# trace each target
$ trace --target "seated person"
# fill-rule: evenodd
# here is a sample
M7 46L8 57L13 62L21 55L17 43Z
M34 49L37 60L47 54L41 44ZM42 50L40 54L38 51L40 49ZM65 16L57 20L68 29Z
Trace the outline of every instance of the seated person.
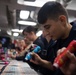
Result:
M50 38L54 40L57 40L56 44L50 49L52 51L48 54L50 54L50 57L49 58L53 59L49 61L45 60L44 60L39 56L35 53L32 53L33 59L31 59L31 63L32 62L36 64L40 65L49 69L51 70L49 71L54 71L54 74L50 74L53 75L64 75L60 69L58 69L54 70L53 66L53 62L56 56L57 56L57 52L59 48L60 49L63 47L67 47L68 45L71 41L76 39L76 24L74 25L73 23L73 25L69 23L68 19L68 15L66 14L68 14L66 10L60 3L54 1L50 1L46 3L41 7L41 8L38 13L38 21L41 26L41 27L45 29L46 33L48 33Z
M26 54L31 45L31 42L30 41L26 39L26 42L25 39L23 42L23 40L18 43L21 43L17 45L20 47L15 47L16 53L16 55L13 55L10 57L18 60L23 60L23 58L25 54L25 52ZM24 42L25 40L26 46L26 48Z

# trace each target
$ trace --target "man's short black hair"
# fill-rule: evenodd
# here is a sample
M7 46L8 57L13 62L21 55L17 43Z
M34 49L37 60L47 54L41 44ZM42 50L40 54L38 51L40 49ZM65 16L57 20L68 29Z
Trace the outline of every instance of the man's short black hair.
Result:
M60 14L61 15L65 15L67 19L68 22L68 16L67 12L63 6L59 3L55 1L50 1L46 3L41 7L41 8L38 13L38 17L37 18L39 23L42 24L46 23L47 19L57 20Z
M35 27L31 26L27 26L23 31L22 33L24 36L24 32L29 32L27 33L34 32L36 34L37 29Z

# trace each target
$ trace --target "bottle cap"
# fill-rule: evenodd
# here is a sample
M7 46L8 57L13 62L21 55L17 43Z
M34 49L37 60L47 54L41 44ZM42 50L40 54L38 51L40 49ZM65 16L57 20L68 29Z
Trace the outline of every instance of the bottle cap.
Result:
M25 58L25 60L28 60L28 58Z
M57 68L59 67L57 63L54 63L53 66Z

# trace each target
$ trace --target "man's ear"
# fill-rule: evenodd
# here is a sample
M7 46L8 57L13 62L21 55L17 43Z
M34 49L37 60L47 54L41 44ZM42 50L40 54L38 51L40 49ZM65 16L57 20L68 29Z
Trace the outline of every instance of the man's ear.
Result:
M59 15L59 20L62 22L66 22L67 21L66 16L62 15L60 17Z
M66 16L62 15L59 17L60 24L61 23L65 28L66 26L67 20Z

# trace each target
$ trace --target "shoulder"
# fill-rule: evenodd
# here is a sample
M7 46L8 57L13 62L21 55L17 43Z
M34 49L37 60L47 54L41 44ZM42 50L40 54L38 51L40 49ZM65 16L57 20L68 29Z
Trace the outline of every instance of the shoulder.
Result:
M43 49L44 48L44 44L42 40L40 40L42 39L38 37L33 43L34 44L35 44L39 46Z
M43 44L43 40L39 37L34 41L35 45L37 43Z
M76 23L71 24L72 26L72 30L76 30Z

